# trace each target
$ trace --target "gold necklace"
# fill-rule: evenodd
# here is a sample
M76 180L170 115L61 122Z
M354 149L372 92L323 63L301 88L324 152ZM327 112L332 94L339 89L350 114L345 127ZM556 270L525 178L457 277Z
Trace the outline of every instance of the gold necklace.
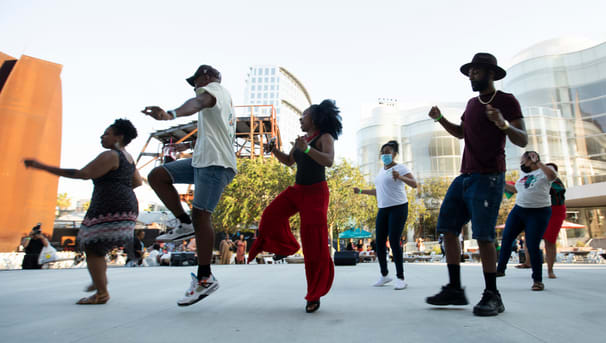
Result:
M478 99L480 103L486 105L491 103L496 95L497 91L496 89L495 91L491 97L487 102L482 101L481 96L482 95L478 95Z

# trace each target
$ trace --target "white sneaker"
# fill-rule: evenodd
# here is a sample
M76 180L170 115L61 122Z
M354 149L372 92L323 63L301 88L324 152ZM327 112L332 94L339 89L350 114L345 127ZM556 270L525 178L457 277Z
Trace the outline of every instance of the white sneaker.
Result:
M191 273L192 280L189 289L185 292L185 296L177 301L178 306L188 306L194 304L199 301L203 299L215 291L219 288L219 283L217 279L211 274L209 277L199 281L194 273Z
M379 287L383 286L388 283L392 281L392 278L391 278L387 276L381 276L378 281L374 284L372 285L375 287Z
M394 289L397 290L401 290L407 288L407 284L405 280L397 278L395 281L394 285Z
M195 233L194 229L193 224L179 223L178 228L170 229L167 233L157 236L156 239L157 241L162 242L179 241L189 239L195 237Z

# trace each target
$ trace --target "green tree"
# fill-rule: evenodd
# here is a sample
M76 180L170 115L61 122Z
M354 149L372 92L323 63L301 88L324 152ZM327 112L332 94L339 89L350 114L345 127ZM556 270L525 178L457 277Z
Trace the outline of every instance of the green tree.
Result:
M67 193L58 193L57 196L56 206L58 210L58 214L59 216L68 209L71 205L71 199Z
M263 211L279 193L294 183L294 170L281 164L275 159L255 158L257 159L238 159L238 173L234 179L226 188L218 205L213 214L213 220L216 230L234 232L240 230L253 229L258 225ZM297 218L293 218L292 223L297 224Z

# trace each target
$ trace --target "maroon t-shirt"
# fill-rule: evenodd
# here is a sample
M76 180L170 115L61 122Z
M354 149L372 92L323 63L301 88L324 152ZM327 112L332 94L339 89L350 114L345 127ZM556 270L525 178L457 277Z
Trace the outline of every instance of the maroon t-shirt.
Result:
M487 118L486 113L486 106L479 101L476 96L468 101L465 111L462 116L464 138L465 146L462 160L461 173L489 173L506 172L505 152L506 134ZM500 110L504 118L510 122L519 119L523 117L519 103L515 97L511 94L498 91L496 95L490 104L493 107ZM486 102L492 95L483 95L482 100Z

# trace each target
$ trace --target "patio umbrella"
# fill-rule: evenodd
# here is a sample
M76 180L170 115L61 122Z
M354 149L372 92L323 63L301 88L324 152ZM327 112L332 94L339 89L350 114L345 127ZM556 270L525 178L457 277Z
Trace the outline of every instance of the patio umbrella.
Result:
M361 229L362 228L356 228L358 229L353 229L347 230L339 234L339 239L350 239L350 238L354 239L369 238L373 235L369 232Z

